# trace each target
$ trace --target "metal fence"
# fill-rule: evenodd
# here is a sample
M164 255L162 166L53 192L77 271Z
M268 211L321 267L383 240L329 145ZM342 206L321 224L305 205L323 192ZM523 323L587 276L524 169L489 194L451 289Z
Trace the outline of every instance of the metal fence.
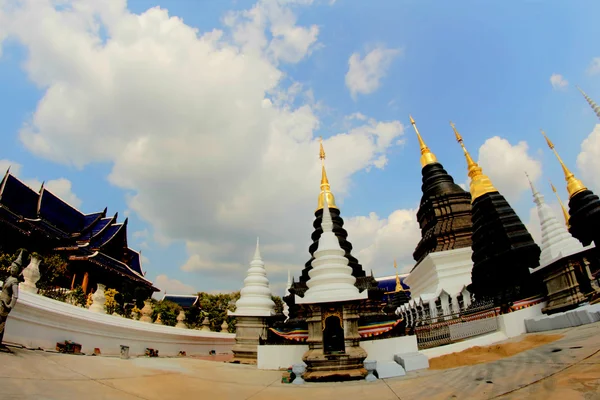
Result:
M458 342L470 338L497 331L499 327L496 308L468 315L453 314L441 316L431 319L422 321L413 329L417 338L418 347L420 350Z

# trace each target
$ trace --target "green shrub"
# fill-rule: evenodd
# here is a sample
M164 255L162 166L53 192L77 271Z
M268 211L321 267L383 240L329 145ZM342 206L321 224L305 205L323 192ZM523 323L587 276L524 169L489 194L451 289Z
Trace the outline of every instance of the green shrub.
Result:
M154 304L152 316L153 321L157 320L159 313L163 324L169 326L175 326L177 322L177 317L182 308L177 304L170 301L159 301Z
M86 301L86 296L83 290L82 286L77 286L69 295L69 300L70 300L72 304L77 306L82 307L85 305Z

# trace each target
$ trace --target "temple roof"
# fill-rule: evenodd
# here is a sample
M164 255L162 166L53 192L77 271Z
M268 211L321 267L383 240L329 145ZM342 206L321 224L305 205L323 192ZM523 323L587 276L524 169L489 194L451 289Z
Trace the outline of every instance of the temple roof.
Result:
M117 222L118 212L112 217L106 218L107 209L89 214L84 214L42 186L38 193L7 171L0 184L0 219L20 232L27 235L33 232L41 233L50 240L58 250L76 250L75 259L88 259L146 284L153 284L144 277L141 263L141 257L139 253L129 248L127 242L127 219L121 223Z
M142 268L142 258L140 253L130 248L127 248L127 254L130 261L128 263L131 269L142 276L145 276L145 273Z
M161 301L169 301L177 304L183 308L188 308L194 306L199 305L199 297L196 295L174 295L165 293Z
M2 186L0 188L0 205L8 209L15 214L23 218L37 218L37 214L39 194L17 178L8 172L2 182Z

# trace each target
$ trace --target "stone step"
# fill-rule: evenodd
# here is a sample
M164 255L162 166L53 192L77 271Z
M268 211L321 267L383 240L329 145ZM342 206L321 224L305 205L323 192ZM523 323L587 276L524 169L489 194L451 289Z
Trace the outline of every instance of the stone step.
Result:
M403 376L407 375L403 367L397 363L393 361L377 361L377 365L376 369L379 379L383 379Z
M417 352L412 352L408 353L396 354L394 357L395 362L402 366L406 372L423 369L429 368L429 364L428 357L421 353Z

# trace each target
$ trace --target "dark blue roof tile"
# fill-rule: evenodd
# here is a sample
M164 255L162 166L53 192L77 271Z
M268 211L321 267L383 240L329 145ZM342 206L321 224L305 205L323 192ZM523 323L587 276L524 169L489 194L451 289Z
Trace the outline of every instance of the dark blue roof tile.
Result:
M128 247L127 251L130 258L129 264L130 268L139 274L143 276L143 273L141 263L141 257L139 253L129 248Z
M166 293L162 300L170 301L179 305L184 308L188 308L193 306L196 302L198 300L198 296L190 295L168 295Z
M13 176L8 174L4 183L0 197L0 203L14 213L24 218L37 219L37 209L39 197L38 193Z
M39 210L39 216L51 224L67 233L72 234L81 232L85 226L85 215L52 193L45 189L41 193L40 207Z

